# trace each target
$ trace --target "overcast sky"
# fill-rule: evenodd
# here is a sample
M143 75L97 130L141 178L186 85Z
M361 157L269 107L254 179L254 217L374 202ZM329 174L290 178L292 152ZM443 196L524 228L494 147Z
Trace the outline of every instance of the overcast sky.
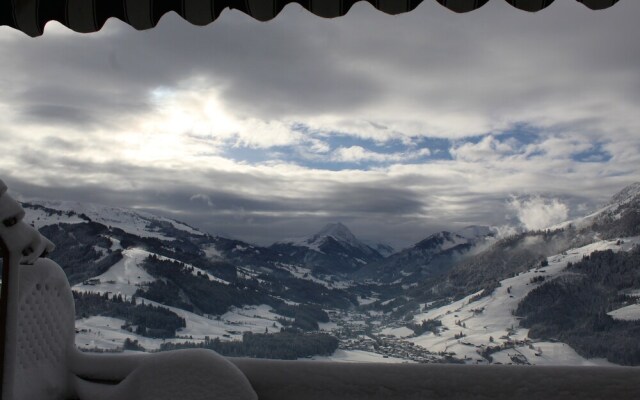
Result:
M326 222L343 221L359 237L385 241L399 247L409 245L436 231L478 224L540 228L583 213L606 201L616 191L640 178L640 56L639 1L622 1L608 10L595 12L572 0L558 0L540 13L530 14L495 0L478 10L460 16L429 0L410 13L395 17L383 14L364 2L356 4L347 16L329 20L316 17L294 3L273 20L262 24L237 11L227 11L208 27L193 27L174 14L165 16L156 29L140 32L117 20L110 20L100 33L80 35L50 22L43 37L32 39L10 28L0 27L0 144L0 174L17 196L89 202L143 209L182 220L207 231L263 244L317 232Z

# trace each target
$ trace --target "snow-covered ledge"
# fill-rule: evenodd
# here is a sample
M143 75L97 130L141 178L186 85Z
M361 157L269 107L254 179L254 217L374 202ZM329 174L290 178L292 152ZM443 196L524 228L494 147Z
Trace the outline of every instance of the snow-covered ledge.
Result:
M521 400L526 399L640 399L640 369L631 367L577 367L491 366L428 364L358 364L314 361L285 361L230 358L232 362L246 375L261 400L299 400L334 399L340 400L371 399L493 399Z

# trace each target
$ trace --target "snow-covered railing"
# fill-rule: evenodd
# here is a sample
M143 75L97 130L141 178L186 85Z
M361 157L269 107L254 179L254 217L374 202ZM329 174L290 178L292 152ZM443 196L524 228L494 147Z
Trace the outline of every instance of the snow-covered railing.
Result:
M629 367L577 367L474 365L434 364L368 364L313 361L285 361L246 359L230 359L247 377L261 400L315 400L326 399L349 400L392 399L404 400L413 399L498 399L521 400L528 399L549 400L572 399L640 399L640 369Z

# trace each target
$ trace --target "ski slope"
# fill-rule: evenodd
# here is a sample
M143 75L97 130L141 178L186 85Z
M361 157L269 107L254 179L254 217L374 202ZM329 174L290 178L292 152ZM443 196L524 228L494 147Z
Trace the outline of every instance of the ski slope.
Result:
M155 278L149 274L140 266L147 257L152 254L144 250L135 248L122 251L123 259L111 267L104 273L92 279L79 284L74 285L72 289L78 292L109 293L113 295L132 296L141 285L155 281Z
M78 292L109 293L115 295L119 295L130 297L142 286L156 280L141 267L146 258L152 255L161 260L168 261L178 261L171 258L155 254L139 248L131 248L122 251L123 259L111 267L103 274L82 283L74 285L72 289ZM229 285L228 281L219 278L203 270L192 265L180 262L181 265L190 269L193 275L199 274L208 276L209 280L224 284Z

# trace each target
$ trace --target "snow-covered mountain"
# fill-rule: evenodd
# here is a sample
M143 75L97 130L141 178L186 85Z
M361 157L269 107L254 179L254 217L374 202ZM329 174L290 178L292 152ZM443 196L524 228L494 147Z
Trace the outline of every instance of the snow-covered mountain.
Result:
M621 191L614 195L609 203L610 206L618 207L633 202L637 203L640 199L640 182L637 182L622 189Z
M384 257L376 250L360 240L342 223L332 223L327 225L318 232L306 238L275 243L268 248L287 258L289 262L300 263L320 272L339 274L351 273L374 261L380 260Z
M278 333L283 327L291 332L318 330L318 323L329 319L322 308L349 308L357 305L357 296L344 290L350 286L348 281L327 280L314 276L305 266L282 262L283 257L266 248L236 240L211 236L180 222L135 210L75 203L33 201L23 204L27 223L31 223L56 244L56 248L49 256L62 266L76 294L76 308L79 316L77 343L84 348L110 349L125 346L126 338L148 349L157 349L166 339L174 343L190 340L203 341L207 337L228 340L241 340L244 332L264 333L270 329Z
M365 269L361 270L360 275L375 280L388 283L400 280L405 283L414 283L422 280L426 277L439 275L445 272L456 262L466 256L485 248L495 241L495 230L490 227L470 226L458 232L452 232L444 231L433 234L412 246L370 265Z
M640 329L638 299L640 275L637 265L640 241L640 183L624 189L597 212L549 229L498 238L493 227L471 226L455 232L444 230L385 258L375 245L357 238L343 223L330 224L311 236L263 247L228 238L212 236L180 222L138 211L74 203L46 202L23 203L27 219L58 246L50 256L62 265L76 293L79 316L77 341L80 347L110 349L123 346L125 338L153 350L164 343L205 342L205 337L241 341L244 332L315 331L323 328L340 338L341 352L363 352L393 359L425 362L453 360L470 363L593 364L601 361L586 361L585 357L603 357L601 344L594 346L600 336L613 343L611 357L616 362L636 363L640 356L633 351L633 343L620 339ZM577 310L569 325L562 322L563 316ZM575 344L575 348L548 340L558 338ZM547 303L547 297L562 298L564 303ZM580 330L562 331L571 324Z
M176 233L183 233L196 236L204 236L204 233L190 226L185 223L137 210L100 205L66 201L54 201L35 200L21 203L26 211L26 222L39 229L44 226L67 222L71 224L92 221L106 226L120 229L126 232L140 237L155 238L163 240L175 240Z
M334 242L338 243L346 248L352 248L366 254L373 254L374 250L363 241L359 240L344 224L338 222L326 224L320 231L307 237L296 239L286 240L275 243L278 244L288 244L299 247L305 247L318 252L322 252L327 243Z
M613 196L606 204L596 210L585 216L577 218L549 227L550 230L561 229L575 229L580 231L591 230L598 232L606 237L613 236L621 236L637 234L640 220L640 181L624 188ZM626 229L628 232L621 232L621 229Z

